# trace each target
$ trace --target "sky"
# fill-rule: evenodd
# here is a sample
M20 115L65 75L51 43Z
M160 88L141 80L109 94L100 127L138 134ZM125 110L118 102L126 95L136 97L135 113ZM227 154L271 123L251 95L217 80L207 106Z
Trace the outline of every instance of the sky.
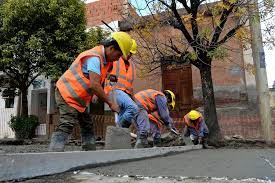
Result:
M275 48L272 49L272 50L265 48L264 49L265 51L266 67L267 74L268 84L269 87L272 87L273 83L275 80ZM139 7L137 8L144 9L140 11L140 14L144 15L148 15L150 13L146 7L146 4L144 0L129 0L129 2L135 7ZM271 20L271 21L275 21L275 17L274 16ZM208 0L208 2L213 2L216 0ZM264 26L263 24L262 27ZM180 9L180 6L179 7ZM264 37L264 34L263 35Z

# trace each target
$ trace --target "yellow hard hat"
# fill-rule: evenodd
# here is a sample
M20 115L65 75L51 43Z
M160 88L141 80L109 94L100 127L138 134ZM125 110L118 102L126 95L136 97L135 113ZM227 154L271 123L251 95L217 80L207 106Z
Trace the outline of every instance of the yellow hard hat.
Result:
M164 91L170 94L172 100L170 104L169 102L168 105L172 106L172 111L174 109L175 105L175 94L170 90L166 90Z
M197 120L200 116L201 118L201 115L198 111L194 110L192 110L188 113L188 117L192 120Z
M135 40L133 38L132 40L132 46L130 52L130 53L135 54L136 54L137 50L137 44Z
M124 32L115 32L113 33L112 33L111 37L117 42L122 52L124 57L126 58L129 54L133 43L132 39L129 34L128 34Z

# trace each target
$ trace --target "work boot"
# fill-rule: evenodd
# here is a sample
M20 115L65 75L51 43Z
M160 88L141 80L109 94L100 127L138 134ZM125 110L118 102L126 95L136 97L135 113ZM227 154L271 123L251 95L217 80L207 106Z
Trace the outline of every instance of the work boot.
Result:
M213 146L209 146L208 143L208 142L207 138L203 138L202 141L202 145L203 149L213 149L214 147Z
M192 141L194 145L198 145L199 144L198 139L194 139L196 140L192 140Z
M65 147L65 145L68 139L69 135L70 134L60 131L55 131L57 132L53 132L51 139L51 141L49 147L49 151L52 152L63 152Z
M81 135L82 139L82 150L85 151L94 151L96 150L96 146L95 139L94 135L93 135L89 133L85 134L83 134Z
M148 146L148 144L147 135L139 135L138 137L134 148L136 149L141 148L147 148Z
M153 146L156 147L161 147L161 138L154 138L153 142Z

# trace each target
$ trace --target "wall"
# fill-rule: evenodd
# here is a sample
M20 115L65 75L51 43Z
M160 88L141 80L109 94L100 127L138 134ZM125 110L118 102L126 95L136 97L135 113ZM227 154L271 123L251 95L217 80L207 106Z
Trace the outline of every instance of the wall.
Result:
M143 90L148 89L153 89L161 91L162 89L162 78L161 71L162 70L158 69L158 72L154 74L152 74L148 76L144 76L137 74L133 84L134 86L134 93L136 93ZM140 71L136 66L137 70L137 72L141 72Z
M221 103L230 101L236 101L240 100L245 99L244 95L246 95L246 89L245 72L243 68L244 66L243 55L243 51L239 42L232 39L226 44L226 47L231 47L229 48L233 49L228 51L228 57L223 60L219 59L220 60L214 59L212 62L212 76L216 101ZM197 98L202 98L201 85L201 80L199 70L193 65L192 69L194 97Z
M6 108L5 107L5 101L1 96L0 98L0 109Z
M232 39L224 46L228 49L231 48L228 52L228 57L224 59L217 60L213 60L212 71L212 77L214 85L215 95L218 102L222 103L233 102L241 100L246 100L247 96L247 92L246 83L251 85L255 85L255 81L252 76L248 75L244 69L244 54L246 54L245 57L246 61L252 59L252 55L248 53L243 53L243 48L239 41ZM135 82L135 91L139 91L146 88L162 89L161 80L161 73L159 69L157 73L149 77L137 78ZM168 26L163 26L163 27L154 29L150 32L159 41L167 43L169 38L176 40L182 34L177 30ZM201 85L201 80L199 70L194 66L192 66L192 73L193 89L194 97L200 99L202 98ZM130 30L131 37L136 38L139 45L144 45L144 41L139 39L136 33ZM144 68L140 64L136 72L139 73ZM141 57L134 57L137 63L142 62L142 61L137 59ZM146 41L150 41L148 38Z
M86 4L86 15L87 27L92 27L100 25L102 25L102 22L100 21L104 20L107 23L114 22L112 21L117 21L122 19L123 9L126 8L127 8L127 1L125 0L100 0L96 1L89 3Z

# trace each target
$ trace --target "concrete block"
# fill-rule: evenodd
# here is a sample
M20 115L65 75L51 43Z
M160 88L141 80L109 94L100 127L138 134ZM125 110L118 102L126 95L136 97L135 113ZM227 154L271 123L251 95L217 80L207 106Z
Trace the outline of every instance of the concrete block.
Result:
M105 144L105 148L106 150L119 149L131 149L131 142L130 129L118 127L112 126L108 126L106 131Z

